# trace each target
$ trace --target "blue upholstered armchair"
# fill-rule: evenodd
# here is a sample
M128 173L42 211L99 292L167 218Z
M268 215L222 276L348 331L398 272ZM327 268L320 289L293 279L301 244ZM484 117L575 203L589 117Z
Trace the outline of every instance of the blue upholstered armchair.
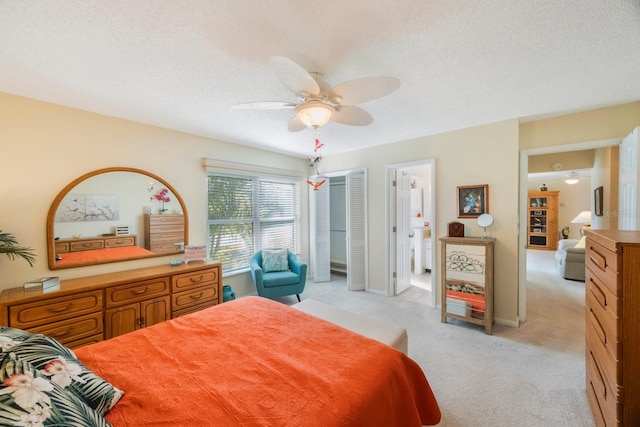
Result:
M281 259L277 260L272 253L267 253L263 260L263 251L256 252L251 258L250 265L252 277L257 289L258 295L263 297L272 298L295 294L300 302L299 294L303 292L305 286L307 270L307 264L298 259L296 255L287 250L280 250ZM286 251L286 262L284 262L284 251Z

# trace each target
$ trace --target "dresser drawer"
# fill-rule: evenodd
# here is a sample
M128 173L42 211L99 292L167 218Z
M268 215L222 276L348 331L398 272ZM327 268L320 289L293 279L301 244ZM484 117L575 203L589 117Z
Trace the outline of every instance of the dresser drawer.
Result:
M157 254L168 253L174 253L182 251L181 246L182 240L179 245L178 242L159 244L152 244L147 248L151 251Z
M169 294L169 276L159 278L112 287L106 289L106 306L109 308L157 297Z
M591 391L595 398L598 411L594 411L594 419L598 420L598 412L600 417L609 420L618 420L621 413L621 406L619 402L619 394L615 393L599 368L597 362L587 348L586 366L587 384L587 392Z
M213 285L218 283L218 269L209 269L196 272L177 275L172 276L172 292L178 292L195 287L206 285ZM217 297L217 286L215 286L216 294Z
M596 334L591 327L587 324L586 339L587 356L591 353L596 361L602 375L608 382L611 389L617 391L618 387L622 380L622 376L621 363L608 352Z
M39 333L50 336L54 338L65 345L83 338L103 333L103 316L102 311L95 313L47 325L43 327L31 328L27 331L34 333Z
M69 243L71 252L91 250L96 249L100 249L104 248L104 240L82 240L84 241L73 242Z
M594 275L598 277L604 285L608 287L617 296L621 296L621 290L622 279L618 274L618 259L619 255L605 248L592 240L587 240L585 251L585 255L586 267L591 270Z
M179 243L184 241L184 232L163 232L159 233L153 233L150 237L152 244L175 243Z
M150 226L150 230L151 234L164 233L176 233L174 232L184 233L184 224L180 223L162 223L164 224Z
M213 305L218 302L217 289L212 287L202 287L194 290L177 293L172 295L172 311L178 311L189 308L193 306L204 306L202 307Z
M595 307L588 307L587 309L586 324L587 322L586 329L594 332L597 339L613 357L616 361L621 359L622 351L622 344L617 330L614 323L612 331L611 321L610 317L603 313Z
M9 307L9 318L10 326L21 329L29 329L33 327L58 321L68 319L102 310L102 291L98 290L96 291L86 292L73 295L17 305Z
M92 336L80 339L67 343L66 346L71 349L74 349L82 346L96 343L104 340L103 334L101 333L102 334L97 334Z
M106 238L104 242L106 248L116 247L135 246L136 242L135 236L120 236L118 237Z
M168 225L184 225L184 215L151 215L148 217L149 225L152 227L157 226Z
M195 313L202 310L215 305L218 304L214 301L215 302L209 302L204 304L191 306L185 308L181 310L172 312L172 318L175 318L183 316L188 314Z
M70 252L70 250L69 243L65 242L61 243L57 243L56 241L55 246L55 252L58 253L65 253Z
M612 317L618 319L622 314L622 304L623 300L615 295L610 288L605 285L590 269L586 269L586 277L585 282L587 307L591 304L596 305L602 310Z

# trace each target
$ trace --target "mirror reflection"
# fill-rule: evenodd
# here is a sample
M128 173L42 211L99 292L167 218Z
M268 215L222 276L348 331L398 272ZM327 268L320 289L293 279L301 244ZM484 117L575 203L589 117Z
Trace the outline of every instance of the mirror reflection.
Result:
M187 228L186 213L182 199L168 183L156 175L140 170L128 168L108 168L86 174L72 182L59 193L50 208L47 223L49 268L58 269L181 253L187 240Z

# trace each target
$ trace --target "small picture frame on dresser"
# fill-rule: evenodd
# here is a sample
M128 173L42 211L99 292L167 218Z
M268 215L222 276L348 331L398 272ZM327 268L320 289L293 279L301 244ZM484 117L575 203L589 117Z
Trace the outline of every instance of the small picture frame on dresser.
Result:
M191 262L206 262L207 258L206 253L206 245L184 245L184 252L185 264L189 264Z

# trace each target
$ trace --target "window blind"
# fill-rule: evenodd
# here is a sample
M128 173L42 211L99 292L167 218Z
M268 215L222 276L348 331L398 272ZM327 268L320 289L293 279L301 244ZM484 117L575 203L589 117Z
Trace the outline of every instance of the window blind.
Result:
M209 174L208 179L208 227L209 255L211 259L222 263L224 272L228 272L248 268L250 258L256 251L270 247L288 248L295 253L299 253L299 219L300 215L299 200L299 183L274 179L216 174Z

